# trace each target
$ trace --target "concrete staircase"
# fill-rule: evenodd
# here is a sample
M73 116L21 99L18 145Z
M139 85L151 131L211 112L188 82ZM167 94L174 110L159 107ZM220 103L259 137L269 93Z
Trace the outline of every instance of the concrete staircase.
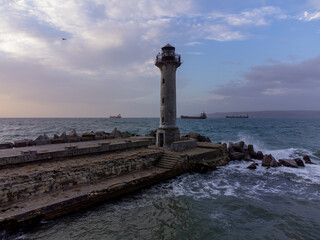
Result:
M166 169L173 169L177 163L180 159L180 156L177 156L171 153L164 152L162 156L158 163L157 162L156 167L158 167Z

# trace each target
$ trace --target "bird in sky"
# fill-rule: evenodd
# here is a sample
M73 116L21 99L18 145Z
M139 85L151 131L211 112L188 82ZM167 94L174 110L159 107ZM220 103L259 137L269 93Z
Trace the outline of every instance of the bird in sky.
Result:
M66 38L62 38L62 40L68 40Z

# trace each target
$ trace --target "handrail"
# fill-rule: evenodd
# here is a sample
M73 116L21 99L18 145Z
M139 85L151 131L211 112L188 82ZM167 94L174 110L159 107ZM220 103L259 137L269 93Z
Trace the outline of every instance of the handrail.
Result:
M157 54L155 61L155 63L158 63L163 62L163 57L174 57L174 60L172 61L179 63L181 63L181 56L180 54L176 54L172 55L174 54L164 53L161 53ZM164 60L165 62L165 59Z

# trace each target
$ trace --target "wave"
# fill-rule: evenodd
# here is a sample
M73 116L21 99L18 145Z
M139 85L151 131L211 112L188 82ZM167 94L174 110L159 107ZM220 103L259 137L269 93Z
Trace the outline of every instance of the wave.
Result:
M244 141L247 145L251 143L254 147L255 151L261 151L265 154L272 154L276 159L297 158L301 158L305 155L309 155L311 159L311 160L315 160L320 161L320 150L316 151L315 152L309 149L292 147L279 149L273 149L269 148L267 144L262 140L255 137L251 135L241 132L237 134L237 139L236 141L224 140L221 142L229 144L229 142L235 142Z

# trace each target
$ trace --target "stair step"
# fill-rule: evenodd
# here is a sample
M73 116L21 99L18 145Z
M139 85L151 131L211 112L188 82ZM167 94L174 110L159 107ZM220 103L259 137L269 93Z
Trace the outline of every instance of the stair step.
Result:
M179 159L165 158L161 158L164 160L174 161L178 161Z
M177 163L164 163L162 162L157 165L164 165L173 166Z
M169 167L173 167L175 165L162 164L157 165L160 166L164 166Z
M181 157L172 155L165 153L164 153L161 158L159 162L158 162L156 166L162 168L168 169L172 169L180 159L180 158Z
M160 159L173 161L178 161L180 159L167 158L162 158Z
M160 160L159 162L172 163L176 163L178 161L174 161L164 160Z
M167 162L161 161L157 164L165 164L170 165L174 165L177 163L175 162Z

